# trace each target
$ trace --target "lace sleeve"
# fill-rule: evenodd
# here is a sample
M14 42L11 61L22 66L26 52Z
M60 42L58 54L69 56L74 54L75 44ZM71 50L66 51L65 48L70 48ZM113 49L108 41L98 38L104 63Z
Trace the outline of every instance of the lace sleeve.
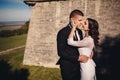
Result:
M83 47L90 46L91 45L93 41L90 40L92 39L86 38L88 39L84 38L83 40L79 41L74 41L73 38L69 38L68 41L68 45L76 46L79 47Z

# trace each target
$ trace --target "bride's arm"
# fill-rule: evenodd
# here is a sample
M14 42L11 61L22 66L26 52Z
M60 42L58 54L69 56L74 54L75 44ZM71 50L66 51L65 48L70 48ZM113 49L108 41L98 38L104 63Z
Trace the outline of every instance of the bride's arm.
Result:
M72 27L71 31L68 37L69 40L70 38L73 39L76 28L77 27Z
M75 29L72 29L69 36L67 41L68 43L68 45L70 45L78 47L82 47L89 46L90 45L92 41L88 39L84 39L80 41L74 41L73 38Z

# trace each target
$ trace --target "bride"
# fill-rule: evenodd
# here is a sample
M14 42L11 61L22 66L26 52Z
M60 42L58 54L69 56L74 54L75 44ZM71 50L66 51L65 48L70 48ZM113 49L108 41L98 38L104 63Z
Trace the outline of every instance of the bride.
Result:
M87 18L87 19L83 25L84 26L80 27L77 26L75 21L72 21L72 26L73 26L70 33L68 37L68 45L77 46L78 48L78 52L79 50L80 55L85 55L89 57L89 60L85 63L80 62L82 63L80 63L81 69L80 68L81 74L81 80L96 80L95 67L96 65L92 58L90 58L91 54L91 53L96 46L98 46L98 38L99 40L98 36L99 34L98 29L99 25L98 27L98 22L96 20L89 18ZM78 28L84 30L85 34L85 37L80 41L81 40L77 41L74 41L74 34L76 30L76 28Z

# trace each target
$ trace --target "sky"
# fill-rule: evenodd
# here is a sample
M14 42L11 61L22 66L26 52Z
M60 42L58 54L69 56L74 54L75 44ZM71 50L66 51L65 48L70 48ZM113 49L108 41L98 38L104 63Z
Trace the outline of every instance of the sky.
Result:
M0 0L0 22L7 21L28 21L30 17L30 12L31 12L30 8L26 3L25 5L24 0Z

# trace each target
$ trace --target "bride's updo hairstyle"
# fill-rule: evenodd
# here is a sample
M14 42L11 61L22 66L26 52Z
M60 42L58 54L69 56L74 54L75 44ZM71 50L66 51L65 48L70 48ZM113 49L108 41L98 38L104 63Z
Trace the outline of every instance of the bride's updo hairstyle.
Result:
M89 30L88 34L94 39L94 43L97 48L99 41L99 32L98 28L99 30L99 25L97 21L95 19L87 18L88 22Z

